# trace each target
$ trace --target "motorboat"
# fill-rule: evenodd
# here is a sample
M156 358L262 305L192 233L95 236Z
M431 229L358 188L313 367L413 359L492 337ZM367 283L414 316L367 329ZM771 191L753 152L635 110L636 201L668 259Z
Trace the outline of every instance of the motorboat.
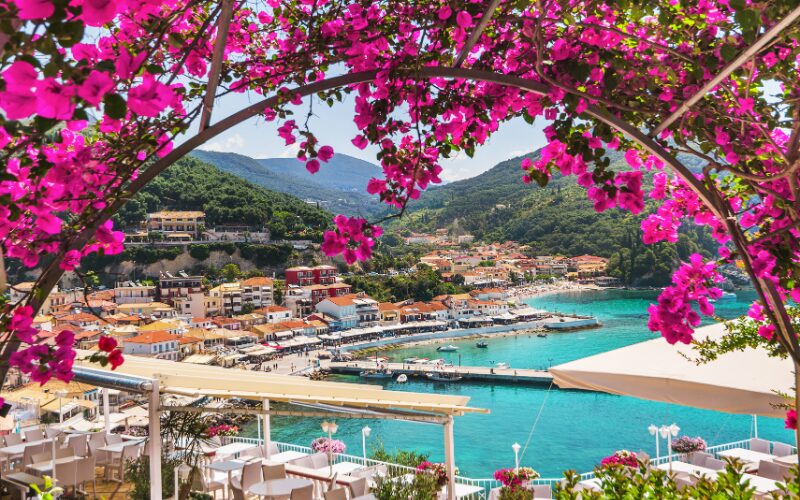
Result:
M537 334L537 337L541 338L545 338L549 335L546 333L542 332Z
M734 293L730 292L723 292L723 293L719 299L716 300L723 301L736 301L738 296Z
M365 370L360 372L359 376L363 378L376 379L389 379L393 377L393 371L386 369L388 370Z
M397 377L396 382L399 383L406 383L408 380L408 378L406 374L401 374Z
M412 363L416 363L419 359L418 357L409 357L403 359L403 363L412 364Z
M484 341L479 341L476 343L476 347L479 348L488 348L488 343Z
M430 372L425 375L429 380L437 382L456 382L460 381L464 378L457 373L451 372Z
M458 350L458 347L451 344L446 345L438 347L436 351L443 352L453 352Z
M510 367L510 365L508 363L504 362L498 362L494 364L494 368L499 369L509 369Z

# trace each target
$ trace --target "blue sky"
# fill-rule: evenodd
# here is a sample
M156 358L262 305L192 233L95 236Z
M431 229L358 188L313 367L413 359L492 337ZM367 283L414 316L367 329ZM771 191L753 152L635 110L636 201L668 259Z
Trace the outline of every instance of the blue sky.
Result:
M443 179L448 182L475 176L500 162L544 146L543 124L529 125L520 118L506 124L483 146L477 150L473 159L462 154L443 163ZM206 143L201 149L239 153L256 158L294 157L296 149L284 145L284 141L277 136L278 122L267 122L262 119L252 119ZM336 151L375 163L376 148L369 148L362 151L352 145L350 141L358 132L353 122L352 99L346 98L345 102L335 104L333 109L315 99L312 128L322 144L331 145ZM243 94L234 94L226 97L215 105L215 115L212 119L212 123L256 101ZM308 100L301 106L294 108L298 124L303 121L308 108Z

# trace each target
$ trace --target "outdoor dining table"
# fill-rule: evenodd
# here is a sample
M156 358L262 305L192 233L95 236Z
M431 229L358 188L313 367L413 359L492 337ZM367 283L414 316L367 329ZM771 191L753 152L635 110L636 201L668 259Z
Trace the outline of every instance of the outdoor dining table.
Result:
M257 445L245 443L232 443L225 445L221 446L212 450L217 456L232 455L236 458L238 458L239 453L252 448L255 448Z
M672 462L672 471L688 473L697 476L703 475L711 479L715 479L720 471L698 466L683 462ZM777 482L771 479L751 474L742 474L742 481L748 480L750 485L755 488L758 493L769 493L778 489ZM669 470L669 463L658 465L658 469Z
M227 473L227 477L225 498L229 498L232 476L232 472L243 469L246 462L242 460L234 459L236 460L228 460L213 462L207 465L207 468L215 471Z
M249 488L249 492L260 497L273 498L288 498L291 494L292 490L313 484L311 480L294 477L269 480L260 482L253 485Z
M5 447L0 449L0 469L4 470L9 458L24 453L25 448L29 446L33 446L48 443L52 443L53 439L46 439L42 440L27 442Z
M103 451L109 453L121 453L123 449L127 446L134 444L139 444L145 441L143 440L130 440L103 446L98 448L99 451Z
M745 448L732 448L729 450L723 450L718 453L719 457L736 458L744 462L744 469L748 471L758 469L758 463L763 460L767 461L775 458L775 455L771 455L768 453L762 453L758 451L749 450Z
M788 455L789 456L778 457L774 458L773 461L781 464L786 465L792 466L797 465L798 461L798 454Z
M303 457L308 455L307 453L296 451L291 450L275 454L272 454L267 460L271 462L280 463L286 463L292 460Z
M28 465L27 469L35 472L41 475L46 474L51 475L53 467L53 460L47 460ZM55 458L55 464L61 465L75 461L81 457L73 456Z
M715 477L718 472L712 469L680 461L674 461L670 463L659 464L657 468L662 470L695 475L697 476L704 475L711 477Z
M364 466L360 464L352 462L348 462L340 462L335 464L331 467L327 466L322 468L316 469L316 471L325 474L329 474L332 468L332 472L341 475L346 475L356 470L363 468Z

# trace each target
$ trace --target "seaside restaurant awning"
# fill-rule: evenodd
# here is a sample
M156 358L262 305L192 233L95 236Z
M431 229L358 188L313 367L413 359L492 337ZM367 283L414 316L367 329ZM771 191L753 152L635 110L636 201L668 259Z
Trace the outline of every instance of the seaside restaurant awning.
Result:
M445 459L451 480L449 491L455 492L455 464L453 440L453 417L471 413L488 413L488 410L467 406L470 397L383 390L373 385L315 381L302 377L241 370L232 371L221 367L205 366L200 369L196 366L164 360L128 355L123 364L113 371L88 361L91 352L79 350L74 367L75 379L103 387L150 394L149 415L151 436L160 435L159 411L246 413L259 414L263 419L265 455L269 457L270 415L281 415L335 418L376 418L435 423L444 426ZM161 398L166 395L175 395L199 398L236 398L263 401L262 408L213 408L193 406L162 406ZM161 498L160 483L160 460L151 460L150 467L151 498ZM269 402L280 402L298 405L299 410L270 409ZM161 457L160 440L150 439L150 457ZM236 384L230 384L232 375L236 380Z
M793 393L794 366L791 360L769 357L764 349L752 349L724 354L714 361L699 365L685 358L697 359L697 353L690 345L682 344L670 345L661 337L658 338L552 367L550 371L554 378L554 383L563 389L584 389L731 413L784 418L785 411L774 406L786 401L775 392ZM695 334L695 339L720 338L725 332L724 323L699 328Z

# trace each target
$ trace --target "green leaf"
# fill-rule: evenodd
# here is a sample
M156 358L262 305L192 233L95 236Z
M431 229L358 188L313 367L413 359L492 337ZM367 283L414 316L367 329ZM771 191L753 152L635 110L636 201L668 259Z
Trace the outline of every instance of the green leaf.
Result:
M107 94L103 100L105 113L112 119L121 119L125 117L127 110L127 104L124 98L118 94Z
M738 52L736 48L730 45L723 45L720 50L721 55L726 62L733 60L736 56Z

